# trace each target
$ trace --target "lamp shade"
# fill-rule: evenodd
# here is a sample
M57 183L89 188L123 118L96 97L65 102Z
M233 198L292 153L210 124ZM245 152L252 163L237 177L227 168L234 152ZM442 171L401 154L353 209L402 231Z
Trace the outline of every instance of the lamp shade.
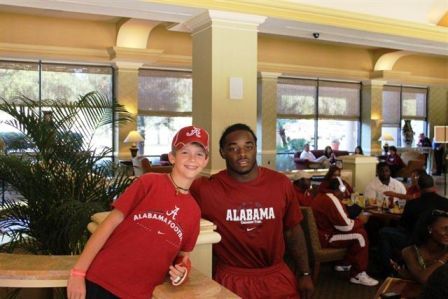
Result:
M133 130L129 132L127 136L124 140L123 142L126 143L132 143L134 145L139 142L145 141L144 140L144 139L137 131Z
M434 142L441 143L448 143L448 126L435 126L434 129Z
M394 141L394 140L393 136L389 133L384 133L379 139L378 141L382 141L386 142L390 141Z

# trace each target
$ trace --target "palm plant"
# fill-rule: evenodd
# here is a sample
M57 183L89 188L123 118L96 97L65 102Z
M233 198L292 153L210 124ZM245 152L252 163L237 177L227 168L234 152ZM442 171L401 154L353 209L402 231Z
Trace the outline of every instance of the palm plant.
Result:
M23 97L18 98L19 103L2 99L0 103L0 109L13 117L7 123L22 133L27 145L31 145L31 149L18 155L0 155L0 178L4 179L19 195L15 200L8 200L0 213L0 229L11 241L1 246L0 250L12 252L17 246L32 253L39 254L75 254L81 251L88 236L86 229L90 217L93 213L108 209L112 200L116 197L130 184L131 180L125 173L119 171L108 158L112 155L112 149L93 150L92 139L97 129L113 121L126 122L132 119L130 114L121 106L115 104L105 96L92 92L80 97L76 102L63 102L59 100L50 100L43 103ZM41 112L42 106L51 107L51 119L44 117Z

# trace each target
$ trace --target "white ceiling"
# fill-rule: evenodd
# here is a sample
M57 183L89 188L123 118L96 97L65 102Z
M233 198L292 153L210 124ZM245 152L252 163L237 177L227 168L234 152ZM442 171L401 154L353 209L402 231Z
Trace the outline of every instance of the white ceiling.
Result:
M39 15L51 15L59 17L80 18L104 20L113 20L117 17L123 17L179 23L184 22L206 10L202 8L156 3L146 0L0 0L0 11L4 10ZM330 42L334 42L374 47L388 48L423 53L442 55L448 55L448 33L445 41L436 41L423 38L377 33L368 30L352 29L343 26L331 25L324 25L311 22L302 22L277 18L268 16L267 20L260 26L259 31L265 33L312 39L314 31L320 33L319 40ZM432 28L448 10L448 0L308 0L278 0L271 3L280 2L294 4L303 4L314 7L320 7L337 11L354 12L361 20L364 14L368 18L375 17L410 22Z

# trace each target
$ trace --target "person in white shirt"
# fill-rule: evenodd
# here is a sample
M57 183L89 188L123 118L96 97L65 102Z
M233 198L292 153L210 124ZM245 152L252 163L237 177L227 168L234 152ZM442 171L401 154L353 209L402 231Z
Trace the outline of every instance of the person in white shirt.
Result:
M330 162L326 156L324 155L318 158L316 158L314 154L310 152L310 146L309 144L305 144L302 152L300 155L300 159L307 160L313 163L321 164L321 167L324 168L329 168L330 164Z
M401 194L406 194L406 189L404 185L399 181L391 177L391 171L389 166L385 162L381 162L377 164L376 171L377 175L366 187L364 193L364 198L369 199L377 198L379 194L384 197L384 192L390 191ZM399 200L397 197L392 200L395 202Z

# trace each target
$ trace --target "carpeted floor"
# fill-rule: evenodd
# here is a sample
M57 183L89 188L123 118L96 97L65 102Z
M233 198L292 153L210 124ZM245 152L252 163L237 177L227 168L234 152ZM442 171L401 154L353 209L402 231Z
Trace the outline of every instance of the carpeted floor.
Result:
M376 292L382 281L376 287L370 287L353 284L349 282L349 276L348 272L337 272L333 270L333 263L327 263L322 265L317 285L315 285L315 291L313 299L373 299Z

